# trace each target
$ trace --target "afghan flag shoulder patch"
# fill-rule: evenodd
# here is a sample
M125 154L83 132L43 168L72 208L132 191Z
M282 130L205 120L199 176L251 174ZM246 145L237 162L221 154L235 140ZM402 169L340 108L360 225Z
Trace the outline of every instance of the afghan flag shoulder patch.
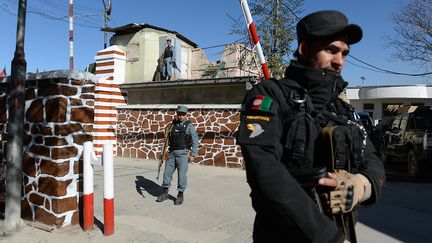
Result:
M260 95L256 95L251 105L250 109L264 111L269 111L273 102L273 100L271 97L267 96Z

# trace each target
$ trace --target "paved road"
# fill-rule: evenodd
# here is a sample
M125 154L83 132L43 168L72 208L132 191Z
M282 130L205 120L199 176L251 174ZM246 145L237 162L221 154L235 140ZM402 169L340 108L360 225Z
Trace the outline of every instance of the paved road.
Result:
M251 235L254 213L251 207L249 195L250 190L246 182L244 170L221 168L192 165L189 171L189 187L185 194L185 203L180 206L174 206L173 200L177 193L174 184L171 189L171 199L161 203L154 202L160 191L160 181L156 182L156 161L152 160L130 159L115 157L115 232L113 236L105 237L102 232L103 224L103 171L102 167L95 166L95 209L96 227L89 231L83 232L78 226L61 229L56 229L49 233L43 230L26 226L17 234L7 237L0 237L0 241L13 242L133 242L223 242L231 243L252 242ZM360 222L357 226L359 242L376 243L415 242L432 242L431 228L432 222L430 183L414 183L394 181L389 181L385 187L384 196L380 203L370 208L361 208L360 213Z
M408 178L405 172L389 169L387 175L387 181L384 188L382 197L376 205L368 208L361 208L359 211L359 221L364 224L384 234L391 236L399 242L426 243L432 242L432 179L430 178L415 181Z

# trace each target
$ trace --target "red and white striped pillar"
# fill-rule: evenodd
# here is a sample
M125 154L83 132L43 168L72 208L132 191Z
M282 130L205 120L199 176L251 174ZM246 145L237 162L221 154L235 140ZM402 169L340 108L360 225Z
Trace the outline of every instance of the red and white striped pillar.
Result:
M103 145L103 156L104 178L104 235L107 236L114 234L114 183L113 160L113 145L109 143Z
M98 77L98 81L96 84L94 113L93 139L95 150L97 155L101 155L103 144L110 143L114 144L114 152L116 152L116 142L117 106L126 104L127 94L120 89L120 85L125 81L125 72L126 54L117 46L111 46L98 52L95 58L96 60L96 74Z
M248 0L240 0L240 4L242 9L245 20L247 25L249 37L253 49L256 49L265 79L270 79L270 75L265 59L256 29L251 15L247 1Z
M83 154L83 189L84 193L83 200L83 209L84 213L83 220L83 229L86 230L93 228L94 222L94 187L93 168L91 164L93 149L93 143L88 141L84 143Z

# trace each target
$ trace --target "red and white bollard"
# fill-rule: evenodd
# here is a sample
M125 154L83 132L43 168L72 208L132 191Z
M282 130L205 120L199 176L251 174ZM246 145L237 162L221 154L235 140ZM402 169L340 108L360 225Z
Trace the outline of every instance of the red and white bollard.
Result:
M113 144L103 144L103 156L104 178L104 235L107 236L114 234L114 184L113 161Z
M94 195L93 172L92 161L97 160L93 150L93 142L85 142L83 146L84 146L83 151L83 194L84 192L83 201L83 209L84 213L83 222L83 230L87 230L92 228L94 224Z
M253 49L255 48L258 54L258 56L264 75L265 79L270 79L270 75L265 59L256 29L251 15L247 1L248 0L240 0L240 4L242 9L245 20L247 25L249 37Z
M94 224L94 196L93 169L92 164L100 165L104 165L104 235L107 236L114 234L114 184L113 161L113 144L104 144L103 149L102 164L100 159L97 158L93 149L93 142L85 142L84 145L83 157L84 161L83 171L84 181L84 218L83 227L85 231L92 228Z

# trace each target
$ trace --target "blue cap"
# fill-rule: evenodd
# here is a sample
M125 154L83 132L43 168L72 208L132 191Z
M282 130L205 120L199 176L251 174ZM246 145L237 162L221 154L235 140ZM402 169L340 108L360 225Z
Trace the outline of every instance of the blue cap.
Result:
M179 105L176 110L178 113L187 113L188 109L187 107L183 105Z

